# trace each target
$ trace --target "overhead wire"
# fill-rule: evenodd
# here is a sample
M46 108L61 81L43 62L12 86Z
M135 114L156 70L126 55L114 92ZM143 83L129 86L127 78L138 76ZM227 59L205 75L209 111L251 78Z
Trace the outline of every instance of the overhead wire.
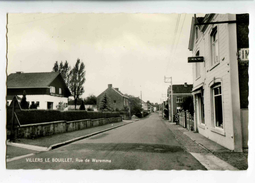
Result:
M168 60L166 69L165 73L167 73L167 70L169 66L171 59L172 61L172 57L173 49L175 44L176 36L178 29L180 21L181 14L178 14L178 15L175 28L174 34L173 38L174 37L173 43L171 47L170 55L170 59Z
M177 47L178 47L180 39L183 29L184 24L186 17L186 13L185 16L184 16L181 28L179 32L179 35L177 41L177 45L176 43L175 47L173 51L173 55L175 55Z

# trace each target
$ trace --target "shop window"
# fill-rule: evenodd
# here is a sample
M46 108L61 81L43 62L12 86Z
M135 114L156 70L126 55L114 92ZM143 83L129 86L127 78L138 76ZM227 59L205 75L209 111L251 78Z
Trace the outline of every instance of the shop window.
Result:
M219 64L219 49L218 36L218 32L217 27L214 27L212 30L210 37L211 41L211 66L213 66L217 64L218 62Z
M222 92L221 85L217 85L212 88L213 96L213 102L214 118L214 123L215 127L223 128L223 111L222 96Z

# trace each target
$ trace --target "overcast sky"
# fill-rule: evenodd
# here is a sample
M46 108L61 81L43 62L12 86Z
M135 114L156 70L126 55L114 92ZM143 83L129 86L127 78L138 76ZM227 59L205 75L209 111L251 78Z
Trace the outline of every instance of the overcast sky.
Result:
M173 76L173 84L192 83L192 64L187 63L187 57L192 55L188 49L188 45L192 14L129 14L125 13L119 14L92 14L8 14L8 61L7 72L8 74L19 71L28 72L50 72L55 62L66 61L73 67L78 57L84 62L86 71L85 94L81 97L86 97L91 94L98 95L106 89L108 84L112 84L122 92L130 95L139 96L142 90L142 97L143 101L160 102L161 94L165 94L169 84L164 83L164 76Z

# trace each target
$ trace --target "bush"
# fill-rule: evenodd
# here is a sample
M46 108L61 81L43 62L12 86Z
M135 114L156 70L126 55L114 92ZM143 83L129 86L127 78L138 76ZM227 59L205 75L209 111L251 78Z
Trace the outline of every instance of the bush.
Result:
M145 117L149 115L149 112L147 111L143 111L143 117Z
M105 118L116 117L120 117L120 113L112 112L114 113L104 112L105 113L98 112L78 111L68 111L48 110L38 110L32 109L34 110L26 110L16 111L16 113L21 124L29 124L46 122L63 120L70 121L84 119L90 119ZM10 114L6 117L11 116ZM11 119L6 119L9 120Z
M87 111L94 111L94 109L92 108L88 108Z

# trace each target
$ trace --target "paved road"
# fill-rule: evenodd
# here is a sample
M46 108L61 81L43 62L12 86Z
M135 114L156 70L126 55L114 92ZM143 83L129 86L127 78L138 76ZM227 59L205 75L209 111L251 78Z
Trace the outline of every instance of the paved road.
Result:
M7 168L10 169L121 169L136 170L134 169L151 170L155 169L164 170L192 170L205 169L195 158L185 151L175 139L171 131L166 126L156 113L151 115L147 118L113 130L109 131L87 139L81 140L76 142L51 151L41 153L25 158L7 163Z

